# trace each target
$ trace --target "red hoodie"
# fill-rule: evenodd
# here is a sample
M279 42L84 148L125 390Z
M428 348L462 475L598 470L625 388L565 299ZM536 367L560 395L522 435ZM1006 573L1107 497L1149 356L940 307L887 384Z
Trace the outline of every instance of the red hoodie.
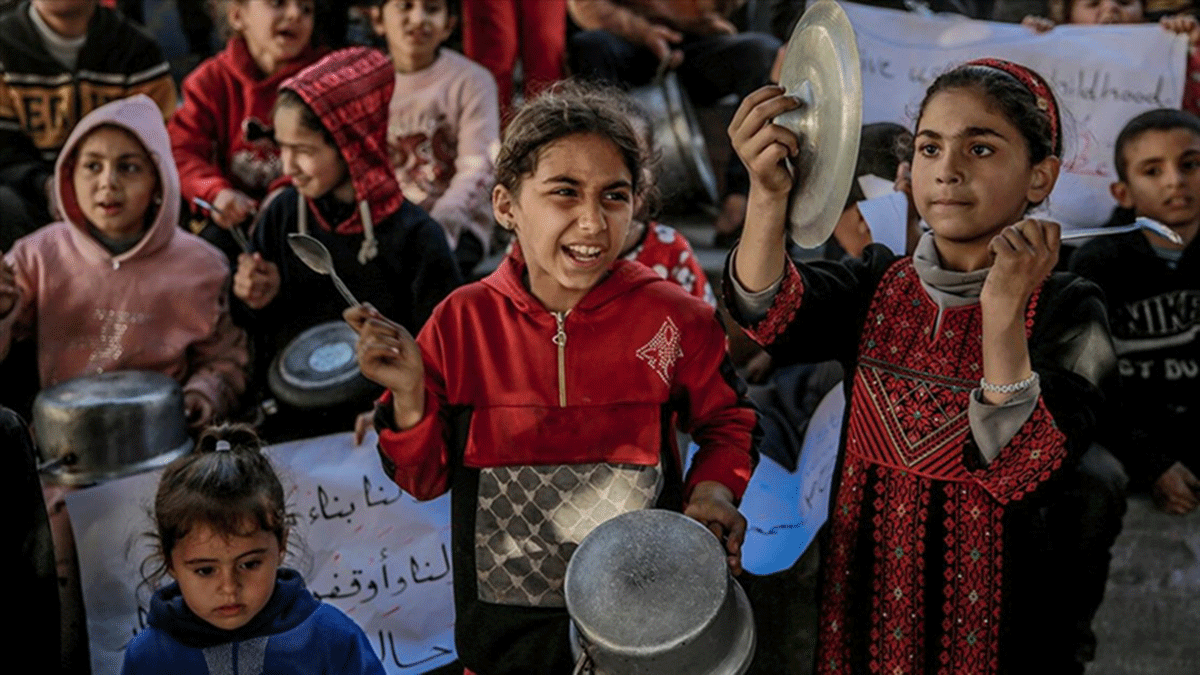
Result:
M247 128L253 123L269 129L272 125L271 114L279 84L322 57L323 49L307 48L295 59L283 65L271 76L263 77L241 37L234 37L221 53L205 61L184 79L182 84L183 104L172 117L168 126L172 149L179 171L183 198L189 202L196 197L212 202L219 190L232 187L256 199L264 197L271 183L281 176L282 168L277 147L267 138L247 140Z

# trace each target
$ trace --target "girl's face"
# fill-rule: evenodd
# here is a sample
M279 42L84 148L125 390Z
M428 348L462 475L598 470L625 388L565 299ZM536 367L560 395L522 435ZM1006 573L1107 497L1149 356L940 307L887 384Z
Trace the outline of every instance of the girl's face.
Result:
M73 173L73 185L78 205L84 216L94 227L107 237L120 239L139 234L146 229L145 215L155 197L160 191L157 170L153 161L141 143L129 131L109 126L102 126L88 134L79 145Z
M439 45L451 36L455 26L455 19L450 14L445 0L388 0L373 16L373 25L377 34L385 37L396 68L402 72L413 72L421 70L432 64L435 59Z
M1042 201L1049 193L1057 176L1058 158L1049 157L1032 166L1026 142L1020 131L976 88L953 88L936 93L927 102L915 138L915 154L911 173L913 198L919 213L931 227L940 244L946 243L986 248L991 238L1003 228L1022 219L1029 204Z
M1104 24L1117 24L1140 23L1144 21L1142 0L1074 0L1071 5L1068 23L1089 25Z
M515 231L527 264L531 292L550 311L564 311L571 308L604 277L621 251L632 216L633 194L632 176L615 144L600 135L585 133L563 137L540 148L534 174L525 176L515 193L500 185L493 191L493 205L496 218L503 225Z
M228 21L230 26L245 38L249 51L266 75L272 75L279 65L296 57L310 44L314 26L314 0L234 0L228 4Z
M303 110L296 105L283 105L276 110L274 120L276 141L279 146L284 173L289 176L300 193L309 198L318 198L333 190L335 198L347 203L354 202L354 192L346 164L337 148L327 143L323 133L309 128L302 122Z
M244 626L263 609L271 597L275 586L276 571L281 564L284 552L274 533L259 529L252 534L227 537L219 534L205 523L195 527L176 543L168 558L168 570L178 583L185 603L195 615L217 628L232 630Z

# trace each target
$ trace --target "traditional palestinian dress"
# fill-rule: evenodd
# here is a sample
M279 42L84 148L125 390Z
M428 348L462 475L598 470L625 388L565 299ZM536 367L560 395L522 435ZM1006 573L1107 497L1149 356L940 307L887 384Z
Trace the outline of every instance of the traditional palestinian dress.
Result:
M982 372L982 312L977 298L988 270L961 274L941 269L931 236L924 238L913 258L897 258L880 245L870 245L861 260L789 266L764 314L747 315L755 296L732 288L728 269L725 282L733 316L781 362L839 360L850 374L845 384L848 406L824 546L817 669L818 673L955 674L1054 672L1048 664L1070 662L1054 597L1056 575L1049 560L1040 507L1055 495L1056 480L1087 446L1099 395L1096 383L1113 361L1101 298L1095 286L1072 275L1052 275L1031 297L1024 317L1032 362L1041 381L998 406L983 404L978 388Z

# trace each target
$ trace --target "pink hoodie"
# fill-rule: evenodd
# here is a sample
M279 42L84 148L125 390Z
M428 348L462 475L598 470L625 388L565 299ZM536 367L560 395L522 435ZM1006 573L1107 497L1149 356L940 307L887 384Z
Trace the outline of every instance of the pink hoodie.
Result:
M180 183L160 109L144 94L107 103L90 113L75 127L56 162L56 202L66 221L48 225L17 241L6 257L15 273L19 296L15 309L0 320L0 361L7 355L12 341L36 336L40 383L44 387L78 376L116 370L150 370L167 374L182 383L185 391L203 394L213 405L217 418L233 410L246 385L247 350L245 333L231 323L228 307L229 266L219 250L179 228ZM134 248L114 256L90 234L74 193L74 153L84 136L103 123L127 129L142 142L156 164L162 188L162 204L152 225Z

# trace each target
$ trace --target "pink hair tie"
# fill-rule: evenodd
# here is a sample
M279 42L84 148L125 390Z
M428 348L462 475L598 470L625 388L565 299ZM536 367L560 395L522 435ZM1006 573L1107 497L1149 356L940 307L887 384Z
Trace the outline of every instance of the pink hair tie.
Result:
M992 58L981 58L962 64L966 66L976 66L992 68L1004 72L1018 81L1034 96L1037 107L1047 114L1050 124L1052 148L1057 148L1059 144L1059 116L1056 102L1050 87L1044 79L1034 71L1022 65L1002 59Z

